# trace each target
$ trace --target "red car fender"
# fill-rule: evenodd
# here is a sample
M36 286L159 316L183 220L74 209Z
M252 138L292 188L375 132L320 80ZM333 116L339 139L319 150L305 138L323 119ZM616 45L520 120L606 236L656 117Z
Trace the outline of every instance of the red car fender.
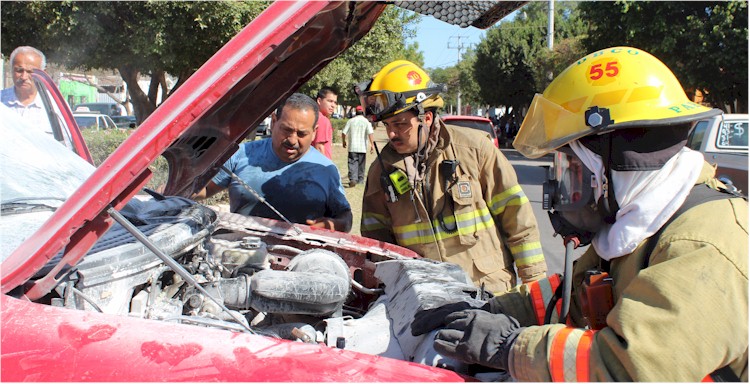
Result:
M222 330L68 309L29 302L2 295L2 347L0 381L91 381L102 382L125 381L250 381L298 382L331 381L446 382L472 380L451 371L398 360L332 348L322 345L308 344Z

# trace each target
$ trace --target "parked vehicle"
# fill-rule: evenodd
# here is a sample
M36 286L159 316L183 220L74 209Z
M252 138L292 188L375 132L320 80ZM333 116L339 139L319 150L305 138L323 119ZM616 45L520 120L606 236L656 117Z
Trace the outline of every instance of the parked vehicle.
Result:
M267 117L257 126L256 131L256 135L259 136L270 136L271 132L271 119L270 115Z
M717 165L716 176L730 188L735 188L747 196L748 186L748 114L724 114L696 122L688 138L687 147L702 152L707 162Z
M463 115L447 115L443 116L439 116L446 124L459 126L474 129L480 130L487 133L495 146L499 148L498 138L494 127L491 120L483 117Z
M137 124L136 116L131 115L127 115L125 116L111 116L112 121L115 123L118 128L136 128Z
M470 367L437 354L432 348L433 334L415 337L408 331L415 311L462 299L476 305L487 299L456 265L423 260L408 249L366 238L309 226L215 211L187 198L207 184L233 152L277 104L368 32L388 5L384 2L274 2L198 70L160 106L96 169L67 152L57 153L40 138L12 123L0 124L4 136L0 149L37 160L3 164L3 213L0 218L2 238L0 273L1 381L420 381L455 381L476 380ZM142 189L151 176L150 165L163 154L170 169L164 195ZM487 26L516 9L520 4L479 2L489 5ZM490 380L503 380L503 372L488 373ZM12 183L12 177L24 177L24 183ZM61 159L47 169L50 159Z
M73 115L78 125L81 129L91 129L98 130L109 129L113 129L117 128L117 126L110 116L104 114L94 113L85 113L77 112L72 114Z
M91 112L103 114L111 116L118 116L123 115L124 109L119 103L109 102L96 102L94 103L85 103L77 104L74 109L74 112Z

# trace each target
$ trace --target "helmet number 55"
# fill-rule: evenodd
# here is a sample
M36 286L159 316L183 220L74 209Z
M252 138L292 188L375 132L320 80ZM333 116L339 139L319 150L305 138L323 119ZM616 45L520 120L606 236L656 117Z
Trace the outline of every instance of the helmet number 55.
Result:
M604 76L611 77L615 77L619 72L618 61L611 61L604 64L600 63L594 64L590 67L589 72L589 78L592 80L596 80L600 79ZM604 65L604 68L601 67Z

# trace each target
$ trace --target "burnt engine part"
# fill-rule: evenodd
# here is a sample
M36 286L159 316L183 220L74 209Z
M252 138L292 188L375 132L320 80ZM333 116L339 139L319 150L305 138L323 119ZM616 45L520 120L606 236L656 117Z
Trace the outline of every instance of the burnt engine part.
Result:
M289 264L286 271L264 270L255 273L250 280L251 299L250 306L257 311L264 312L287 314L325 315L340 309L350 293L351 287L349 268L340 256L330 251L319 249L313 249L295 256Z

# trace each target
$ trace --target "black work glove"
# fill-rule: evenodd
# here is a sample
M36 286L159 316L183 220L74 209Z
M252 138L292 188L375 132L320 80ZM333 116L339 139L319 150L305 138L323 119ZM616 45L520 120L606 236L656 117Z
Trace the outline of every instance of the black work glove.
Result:
M523 329L515 318L502 314L492 314L485 311L473 309L454 313L447 317L448 326L437 333L434 344L435 350L447 357L471 364L476 364L507 371L509 354L513 343L518 335Z
M480 308L467 302L462 301L460 302L451 303L438 307L419 311L415 314L413 322L411 324L411 332L413 336L417 336L421 335L448 324L446 317L452 313L472 309L489 310L489 302Z

